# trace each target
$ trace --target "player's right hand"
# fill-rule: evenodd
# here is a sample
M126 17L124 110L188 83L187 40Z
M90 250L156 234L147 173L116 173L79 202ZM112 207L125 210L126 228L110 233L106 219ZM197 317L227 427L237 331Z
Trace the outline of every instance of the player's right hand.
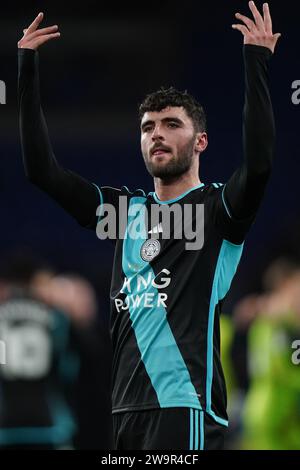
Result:
M37 50L39 46L40 46L52 39L60 38L60 32L58 32L58 26L54 25L49 27L38 29L39 26L43 19L44 15L43 13L39 13L32 23L28 28L23 30L24 35L18 43L18 48L23 48Z

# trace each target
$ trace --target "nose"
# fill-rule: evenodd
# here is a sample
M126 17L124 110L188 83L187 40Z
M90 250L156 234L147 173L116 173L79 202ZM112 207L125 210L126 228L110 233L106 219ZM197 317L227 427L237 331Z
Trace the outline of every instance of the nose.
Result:
M155 126L153 130L152 135L151 137L153 142L157 140L164 140L164 137L161 130L161 126Z

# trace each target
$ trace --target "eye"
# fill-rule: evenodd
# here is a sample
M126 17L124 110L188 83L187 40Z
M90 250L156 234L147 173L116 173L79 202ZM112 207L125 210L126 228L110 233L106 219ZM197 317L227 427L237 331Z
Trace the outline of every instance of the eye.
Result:
M179 127L177 123L173 122L169 122L168 125L169 127L174 128L178 128Z

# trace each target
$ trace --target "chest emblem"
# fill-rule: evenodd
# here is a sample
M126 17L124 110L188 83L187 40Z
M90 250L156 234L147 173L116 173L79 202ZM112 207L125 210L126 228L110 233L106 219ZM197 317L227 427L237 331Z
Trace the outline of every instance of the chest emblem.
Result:
M161 248L161 246L159 241L155 239L147 239L143 244L141 248L140 253L141 257L144 261L149 262L155 258L160 252Z

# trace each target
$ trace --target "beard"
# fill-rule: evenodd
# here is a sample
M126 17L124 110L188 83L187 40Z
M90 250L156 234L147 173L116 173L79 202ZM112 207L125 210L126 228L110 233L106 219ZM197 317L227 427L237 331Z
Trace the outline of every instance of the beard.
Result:
M169 156L167 162L155 162L153 157L148 157L143 155L146 167L151 176L163 179L170 179L178 177L186 173L191 167L193 160L193 153L195 138L193 137L178 153L177 158L172 155L171 159Z

